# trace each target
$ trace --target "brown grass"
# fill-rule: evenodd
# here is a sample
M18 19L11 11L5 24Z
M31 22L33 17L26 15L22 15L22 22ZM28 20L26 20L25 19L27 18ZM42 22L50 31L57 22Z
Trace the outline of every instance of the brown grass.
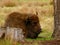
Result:
M2 7L0 7L0 26L3 26L6 18L6 17L9 13L14 12L14 11L21 12L21 13L34 13L35 15L36 11L38 11L38 15L43 32L39 36L46 37L47 40L47 37L51 37L54 28L54 16L53 13L54 13L53 4L52 0L49 0L48 2L45 0L45 1L41 0L40 2L38 1L37 2L34 2L34 1L33 2L29 2L28 3L24 1L24 2L22 2L20 3L19 1L14 2L15 0L14 0L13 3L12 2L6 3L6 1L4 0L4 1L0 2L0 6L2 6ZM39 43L37 44L37 42L33 42L33 44L30 45L35 45L35 43L36 43L36 45L41 44ZM41 40L45 40L45 38ZM19 2L18 4L17 2ZM6 4L7 6L5 6ZM51 2L50 2L51 1ZM2 2L3 2L3 3ZM11 3L12 3L12 4ZM8 4L8 5L7 5ZM39 40L39 39L38 39Z

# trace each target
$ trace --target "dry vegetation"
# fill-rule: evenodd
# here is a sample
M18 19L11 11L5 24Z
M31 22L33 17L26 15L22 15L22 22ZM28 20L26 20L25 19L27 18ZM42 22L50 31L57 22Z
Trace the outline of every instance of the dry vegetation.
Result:
M51 0L32 0L34 1L30 0L31 1L25 0L26 1L22 0L17 0L19 1L15 0L11 1L13 0L9 1L11 0L4 1L6 0L0 0L0 26L3 26L6 18L8 14L14 11L17 11L23 13L31 13L35 14L36 11L38 11L38 15L41 25L43 32L38 36L45 37L44 39L42 38L39 40L50 40L48 39L50 38L54 28L54 18L53 11L54 13L53 9L54 11L53 6L53 1ZM34 45L39 45L37 43ZM36 39L38 40L40 39ZM45 38L46 38L47 39L45 39Z

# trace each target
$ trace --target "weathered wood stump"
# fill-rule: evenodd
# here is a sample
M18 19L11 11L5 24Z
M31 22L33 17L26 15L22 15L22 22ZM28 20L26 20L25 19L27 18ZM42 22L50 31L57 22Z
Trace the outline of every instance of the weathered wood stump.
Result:
M24 36L21 28L15 28L7 27L5 34L5 38L9 40L21 41L24 42Z

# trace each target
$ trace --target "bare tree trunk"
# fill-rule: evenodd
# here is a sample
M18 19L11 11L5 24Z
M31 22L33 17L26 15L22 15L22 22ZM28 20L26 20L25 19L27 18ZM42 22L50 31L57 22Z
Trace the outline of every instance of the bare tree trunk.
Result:
M54 31L52 35L55 39L60 39L60 0L54 0L54 5L55 3L54 8L55 6L54 11L55 11L54 14L54 25L55 23L54 27Z

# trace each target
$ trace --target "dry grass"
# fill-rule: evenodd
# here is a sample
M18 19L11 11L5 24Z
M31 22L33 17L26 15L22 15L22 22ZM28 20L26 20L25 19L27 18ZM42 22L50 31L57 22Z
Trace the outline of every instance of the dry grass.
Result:
M36 12L37 11L38 11L38 15L41 25L41 26L43 30L47 30L52 31L53 29L53 25L54 21L53 23L54 19L53 16L54 18L53 13L53 6L51 5L47 5L49 6L42 6L44 7L39 6L35 7L26 7L22 6L14 7L7 7L1 8L0 6L0 22L1 20L0 25L3 25L6 17L9 13L15 11L19 12L23 13L21 12L26 13L31 13L35 14Z
M47 30L53 30L53 19L54 21L53 16L53 10L51 8L53 7L45 7L47 8L43 7L37 7L37 10L39 14L38 14L41 25L41 26L44 30L44 28ZM37 11L33 8L35 7L3 7L5 8L0 8L1 9L0 12L0 18L1 16L0 20L0 22L1 20L0 25L4 25L3 24L7 15L8 14L11 12L16 11L26 13L35 13ZM17 10L17 8L18 8L18 9ZM44 10L44 8L45 8L45 9ZM47 27L47 28L46 29L46 27Z
M10 7L17 6L21 5L20 6L24 5L23 6L25 5L26 6L42 6L52 4L54 3L52 1L54 0L8 0L4 1L6 0L1 0L0 3L1 3L0 6L5 6Z
M12 12L14 12L14 11L21 12L21 13L32 13L35 14L37 10L38 11L38 16L40 21L40 24L41 24L42 30L43 32L39 36L44 37L44 38L38 38L34 40L50 40L51 39L51 36L54 28L54 16L53 13L54 13L53 5L52 4L53 4L52 0L37 0L37 1L34 0L34 1L30 0L28 1L27 0L23 1L23 0L15 1L15 0L13 0L13 2L10 1L10 3L6 3L6 1L4 2L4 0L2 2L0 0L1 3L0 6L2 6L2 7L0 7L0 26L3 26L4 25L5 20L8 14ZM34 42L33 45L38 45L37 41L36 44ZM6 4L8 4L7 7ZM19 2L18 4L17 2ZM30 39L28 39L30 41ZM39 1L41 1L39 2ZM28 2L26 3L26 2ZM15 1L15 2L14 2ZM20 2L19 1L20 1ZM22 2L21 2L22 1ZM32 1L32 2L31 1ZM35 2L34 2L35 1ZM3 2L3 3L2 3ZM14 2L14 3L13 3ZM12 3L12 4L11 4ZM11 4L11 5L10 5ZM2 44L1 44L2 45ZM31 45L32 45L32 44Z

